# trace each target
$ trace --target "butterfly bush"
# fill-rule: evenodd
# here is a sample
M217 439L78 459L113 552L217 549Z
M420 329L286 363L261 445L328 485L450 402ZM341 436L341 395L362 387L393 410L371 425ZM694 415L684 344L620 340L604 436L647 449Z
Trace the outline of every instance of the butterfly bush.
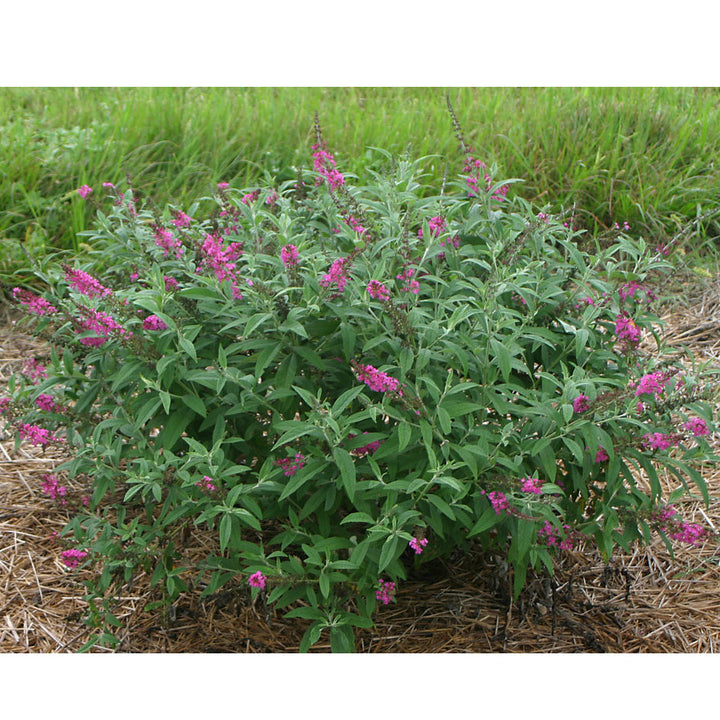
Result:
M206 598L234 579L284 616L306 623L302 651L328 635L332 650L353 650L356 629L367 629L398 595L412 566L471 549L508 557L514 594L521 593L529 570L550 572L568 550L596 546L606 556L658 532L669 542L709 543L715 536L681 517L681 496L668 497L659 478L666 473L708 495L699 467L713 459L707 440L713 432L713 377L663 347L654 308L674 261L641 238L624 233L590 253L572 224L529 205L462 141L456 179L440 190L423 185L422 161L395 161L376 151L374 180L357 187L339 170L316 121L316 142L300 179L247 190L222 182L188 208L143 206L130 188L110 188L83 255L64 265L38 258L38 286L13 291L18 307L48 350L11 379L11 397L1 399L2 422L21 444L61 447L69 459L56 469L90 496L64 529L62 562L73 568L83 562L94 641L113 644L114 600L137 572L148 573L161 605L196 587ZM189 566L181 540L190 528L206 534L206 555ZM40 492L60 496L60 487L47 481Z

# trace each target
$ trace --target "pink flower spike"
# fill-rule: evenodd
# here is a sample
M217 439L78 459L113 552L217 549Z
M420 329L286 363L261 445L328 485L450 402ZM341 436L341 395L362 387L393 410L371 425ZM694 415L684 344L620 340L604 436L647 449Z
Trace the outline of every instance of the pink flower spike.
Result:
M390 603L393 600L396 587L395 583L379 579L379 588L376 592L376 599L386 605Z
M86 199L93 191L93 189L89 186L85 184L76 190L81 197L81 198Z
M589 403L589 399L585 394L581 394L573 400L573 410L576 414L581 413L587 411L590 407Z
M687 430L695 437L707 436L710 432L704 419L697 417L695 417L688 420L683 426Z
M298 264L299 258L299 254L296 246L292 244L286 244L281 250L281 258L284 265L287 269L295 268Z
M72 548L61 552L62 561L68 568L75 568L87 557L88 553L84 551Z
M262 572L258 571L251 575L248 579L248 584L252 587L258 588L261 590L265 590L267 578Z
M226 182L218 182L217 185L218 190L226 190L230 188L230 184Z
M522 483L521 490L526 493L537 494L537 495L542 494L542 482L540 479L531 477L526 477L521 480Z
M164 330L168 327L165 322L155 315L149 315L143 322L143 329L147 330L158 331Z
M422 554L425 547L429 542L427 538L419 540L414 536L409 542L409 546L413 549L416 554Z
M367 291L372 298L387 301L390 299L390 293L385 285L376 280L371 280L368 284Z

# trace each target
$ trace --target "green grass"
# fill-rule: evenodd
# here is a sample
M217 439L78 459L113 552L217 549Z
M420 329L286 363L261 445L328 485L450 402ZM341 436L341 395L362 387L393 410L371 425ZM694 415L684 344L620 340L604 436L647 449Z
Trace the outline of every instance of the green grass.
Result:
M76 248L74 237L90 223L89 209L74 191L84 183L99 188L103 181L122 182L128 173L135 188L161 205L170 201L182 206L222 180L248 186L265 172L281 180L294 176L293 166L309 164L314 112L318 110L325 138L342 172L360 172L369 162L368 146L378 146L399 154L409 149L413 156L436 155L426 161L427 171L436 179L462 171L462 159L445 104L443 88L0 88L0 238L23 240L33 247ZM717 89L706 88L450 88L448 92L466 137L483 161L497 163L500 176L524 179L515 191L556 211L576 206L580 223L597 230L628 219L635 231L658 236L672 235L683 225L698 217L692 239L697 247L712 247L719 234L718 178L714 163L720 149L720 112ZM26 262L4 244L0 273L9 274Z

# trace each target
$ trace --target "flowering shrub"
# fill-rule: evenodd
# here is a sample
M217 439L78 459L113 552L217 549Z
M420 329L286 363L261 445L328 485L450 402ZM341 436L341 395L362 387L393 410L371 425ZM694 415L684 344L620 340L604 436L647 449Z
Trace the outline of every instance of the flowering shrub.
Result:
M662 494L659 472L671 472L685 488L690 480L708 497L698 465L711 457L706 437L712 431L709 386L662 352L642 352L642 340L654 334L651 285L672 269L671 259L625 234L593 254L581 250L572 227L512 196L461 140L466 162L457 182L438 195L423 187L416 162L394 161L365 188L353 187L327 150L318 127L311 180L242 192L220 182L214 194L184 211L146 207L106 182L108 201L91 235L92 251L72 268L44 258L37 269L44 289L16 289L15 298L51 349L43 371L14 377L11 396L0 404L6 424L28 443L65 446L71 458L56 472L89 480L92 500L65 528L65 564L97 569L89 588L90 620L105 629L118 622L112 614L112 596L140 570L148 571L170 604L192 583L208 596L236 576L267 603L309 623L301 648L308 649L328 630L333 650L352 650L355 627L371 627L373 614L393 600L414 563L441 558L472 543L507 554L520 593L529 567L552 569L555 558L582 539L595 542L606 555L658 530L668 540L699 542L708 534L682 522ZM192 524L216 534L218 549L196 567L180 566L183 530ZM61 493L56 481L44 492Z

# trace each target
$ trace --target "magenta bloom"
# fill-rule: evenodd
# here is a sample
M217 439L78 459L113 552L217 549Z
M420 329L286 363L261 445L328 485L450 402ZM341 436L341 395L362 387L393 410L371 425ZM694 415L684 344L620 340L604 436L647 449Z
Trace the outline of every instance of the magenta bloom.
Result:
M15 287L12 291L15 300L26 307L29 312L39 316L56 313L58 310L43 298L29 291Z
M256 190L243 196L241 200L242 204L250 204L254 203L258 199L260 191Z
M573 400L573 411L576 413L581 413L587 411L590 407L589 403L589 399L585 394L581 394Z
M50 431L44 428L26 423L22 425L18 428L19 435L22 440L26 440L32 445L36 445L45 446L57 439Z
M181 211L174 212L174 217L172 221L171 221L174 226L178 228L182 228L189 227L193 219L188 215Z
M637 398L644 394L651 394L657 396L663 392L665 385L668 379L666 375L661 372L657 372L644 375L637 384L634 393Z
M390 293L385 285L376 280L371 280L367 287L367 291L372 298L386 301L390 299Z
M429 219L428 224L430 231L431 236L437 238L445 229L445 219L441 216L437 216ZM423 239L423 230L421 227L418 231L418 235L419 239Z
M155 315L149 315L143 322L143 329L147 330L160 331L168 328L165 322Z
M504 493L497 491L492 491L487 495L495 512L498 516L503 511L510 511L510 505Z
M184 251L181 241L173 236L172 232L168 229L160 227L156 227L155 232L155 244L163 250L163 257L167 257L170 253L174 254L176 259L180 258Z
M274 465L282 468L285 476L292 476L305 465L304 461L306 457L300 453L296 453L294 459L290 458L283 458L274 462Z
M75 568L87 557L88 552L76 549L70 549L61 552L61 556L64 564L70 568Z
M423 552L425 547L429 542L427 538L419 540L414 536L409 542L409 546L413 549L415 553L419 555Z
M312 146L313 151L314 170L320 174L321 178L318 178L317 185L324 178L332 192L345 183L344 177L337 169L334 157L318 144Z
M205 238L202 248L203 261L205 266L213 270L218 281L230 280L232 285L232 295L234 299L242 299L242 295L239 290L236 261L243 252L242 243L225 243L208 233Z
M639 344L641 337L641 331L632 319L623 312L616 317L615 332L618 341L622 346L623 351L627 351L635 348Z
M220 190L225 190L230 188L230 184L226 182L221 182L217 183L217 188Z
M609 456L604 448L600 446L596 452L595 463L601 463L607 461L609 458Z
M540 479L531 477L526 477L521 480L522 484L521 489L524 492L538 495L542 493L542 487L543 483Z
M665 450L675 445L681 438L681 436L674 434L665 434L658 432L645 434L643 437L643 446L645 449L658 450Z
M208 476L203 476L202 480L199 481L193 484L199 487L204 490L209 491L214 491L216 488L213 483L213 479Z
M89 186L85 184L81 186L81 187L77 189L78 194L84 199L88 197L93 191L93 189Z
M406 284L400 289L404 292L410 292L414 294L419 294L419 284L417 280L412 279L416 271L412 268L406 267L402 273L396 276L396 279L403 281Z
M281 258L284 265L288 270L297 266L299 259L299 254L296 246L292 244L288 244L281 249Z
M379 588L376 592L376 598L385 605L389 604L393 599L396 588L395 583L379 579Z
M688 420L683 426L684 428L692 433L694 437L708 436L710 432L704 419L697 417L695 417Z
M113 333L120 335L122 337L129 337L133 334L127 331L112 318L109 314L89 308L85 308L81 307L80 310L83 316L78 321L81 331L93 331L97 333L97 337L87 337L79 338L79 342L83 345L97 347L102 345L110 338Z
M169 292L178 289L178 281L170 276L165 276L163 277L165 288L165 290Z
M65 486L58 485L58 481L56 476L52 474L43 474L43 481L41 487L44 493L53 499L61 498L65 496L67 491Z
M66 265L62 265L65 271L65 278L73 288L82 294L90 298L99 297L108 297L114 294L112 290L104 286L96 279L87 273L81 270L74 269Z
M262 572L258 571L249 576L248 580L249 586L265 590L267 578Z
M371 389L378 392L393 392L398 390L399 386L399 381L369 365L357 365L356 368L358 379L365 383Z
M50 395L44 393L39 395L35 402L38 408L45 411L51 412L56 409L56 406L54 400Z
M348 273L350 262L350 258L341 258L333 262L327 273L321 278L319 282L321 286L328 288L335 286L338 295L343 292L348 281Z
M538 538L542 541L549 547L557 547L569 550L573 548L573 542L570 536L570 527L567 525L563 525L563 529L566 535L566 539L562 540L559 532L550 522L546 521L541 529L538 533Z

